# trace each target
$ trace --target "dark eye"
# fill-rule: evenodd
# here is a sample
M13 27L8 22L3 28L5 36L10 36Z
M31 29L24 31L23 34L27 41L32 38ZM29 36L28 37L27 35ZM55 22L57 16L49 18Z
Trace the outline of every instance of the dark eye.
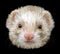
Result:
M22 25L20 24L17 26L20 28L22 28Z
M39 24L38 29L42 29L42 25L40 25Z

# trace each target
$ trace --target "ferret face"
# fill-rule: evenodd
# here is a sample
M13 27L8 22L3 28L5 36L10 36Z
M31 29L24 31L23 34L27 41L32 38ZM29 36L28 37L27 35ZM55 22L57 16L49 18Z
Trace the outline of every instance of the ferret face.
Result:
M39 48L39 47L42 47L43 45L45 45L49 38L50 36L51 30L52 30L53 26L50 25L51 22L53 22L53 21L50 22L45 19L45 16L49 17L46 15L44 13L46 12L36 12L32 10L32 11L29 9L29 10L27 10L27 11L25 9L28 9L26 8L24 9L23 7L21 10L19 9L17 11L16 10L12 14L11 13L9 17L13 19L7 19L7 23L6 23L7 28L9 29L9 37L12 43L12 44L16 45L17 47L19 47L19 48L26 48L26 49L31 49L31 48ZM32 6L25 6L31 8ZM40 11L43 11L43 10L40 10ZM22 10L24 10L22 11ZM48 19L48 20L50 20ZM34 6L33 6L34 7ZM26 12L25 12L26 11ZM52 19L51 19L52 20ZM48 22L48 23L47 23ZM52 23L53 24L53 23Z

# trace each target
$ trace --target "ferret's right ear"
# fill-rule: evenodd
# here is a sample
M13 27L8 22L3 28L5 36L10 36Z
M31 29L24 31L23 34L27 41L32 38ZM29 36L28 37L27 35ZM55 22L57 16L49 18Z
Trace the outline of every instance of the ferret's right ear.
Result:
M15 10L10 13L12 14L9 14L9 15L6 22L6 26L9 30L11 28L13 24L11 23L15 20L15 16L18 14L18 10Z

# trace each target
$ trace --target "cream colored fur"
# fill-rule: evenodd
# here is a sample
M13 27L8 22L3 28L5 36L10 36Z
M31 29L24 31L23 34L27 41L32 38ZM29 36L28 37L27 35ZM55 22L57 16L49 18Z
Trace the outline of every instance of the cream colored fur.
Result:
M17 46L18 48L22 48L31 49L32 47L32 49L41 47L45 45L49 39L50 37L51 32L54 27L54 20L53 20L50 12L41 7L29 5L27 6L26 6L16 9L11 12L11 15L10 13L6 22L6 26L9 30L9 39L11 40L12 44ZM25 43L26 39L24 38L24 34L27 32L31 32L34 34L34 38L30 41L34 42L32 43L28 44L30 43ZM18 24L22 24L22 28L18 28ZM39 24L40 25L42 25L42 29L38 29Z

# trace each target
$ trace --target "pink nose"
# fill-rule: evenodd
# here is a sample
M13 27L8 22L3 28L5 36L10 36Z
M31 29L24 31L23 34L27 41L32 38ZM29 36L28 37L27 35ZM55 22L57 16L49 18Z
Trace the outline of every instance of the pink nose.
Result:
M26 40L32 40L34 37L35 36L31 33L25 33L24 38L25 36Z

